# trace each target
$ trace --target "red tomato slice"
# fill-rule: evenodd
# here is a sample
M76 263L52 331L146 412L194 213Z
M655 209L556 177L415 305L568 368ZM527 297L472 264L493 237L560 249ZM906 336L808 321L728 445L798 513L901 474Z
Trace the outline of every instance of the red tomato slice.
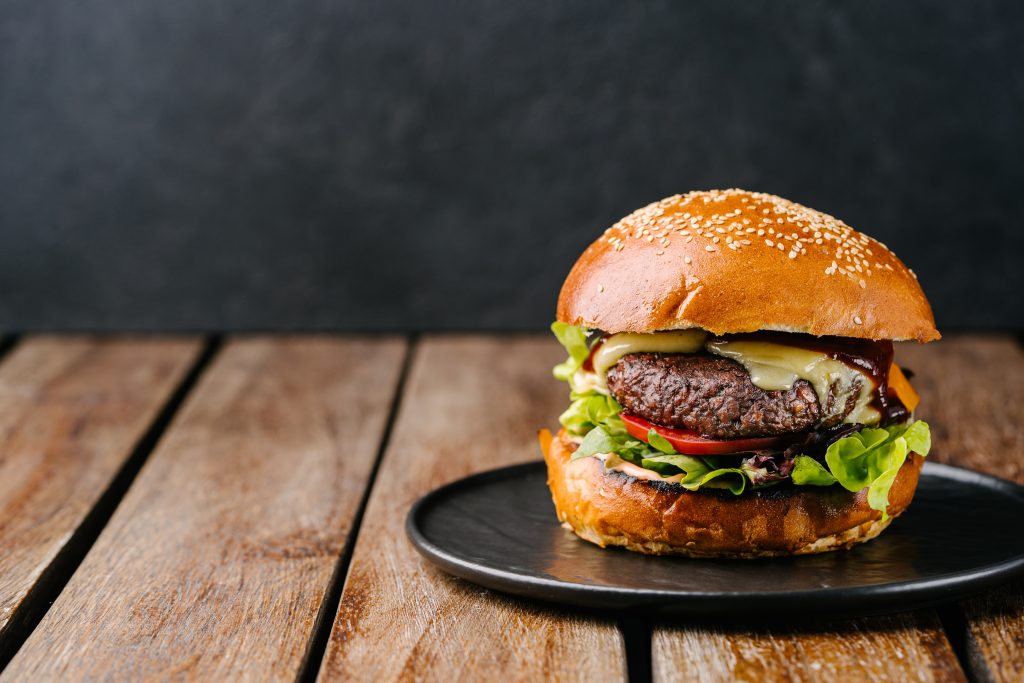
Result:
M620 415L628 433L635 438L647 442L648 431L652 428L669 442L678 453L692 455L718 455L776 448L786 443L789 439L780 436L725 440L705 439L695 432L665 427L655 425L641 418L625 414Z

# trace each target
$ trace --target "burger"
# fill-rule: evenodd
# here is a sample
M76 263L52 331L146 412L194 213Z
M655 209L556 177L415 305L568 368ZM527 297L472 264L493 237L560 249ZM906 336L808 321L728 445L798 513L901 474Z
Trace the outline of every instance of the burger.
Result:
M894 341L930 342L940 337L916 275L882 244L830 216L773 195L733 189L672 196L638 210L607 229L578 259L561 288L553 331L569 355L553 372L570 386L570 403L557 434L539 433L558 519L578 536L600 546L619 546L642 553L711 557L751 558L821 553L872 540L910 505L930 442L929 425L913 418L919 398L894 358Z

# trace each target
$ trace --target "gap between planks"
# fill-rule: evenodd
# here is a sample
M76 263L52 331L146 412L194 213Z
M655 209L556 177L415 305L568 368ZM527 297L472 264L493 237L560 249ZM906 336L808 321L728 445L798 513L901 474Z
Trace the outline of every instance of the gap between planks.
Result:
M697 670L699 680L758 680L836 678L847 680L902 677L911 680L1019 680L1024 667L1024 582L1019 581L935 610L871 617L833 625L832 638L826 639L826 631L792 630L746 632L741 629L709 629L683 624L658 628L654 632L655 679L671 681L683 665L707 667ZM1024 362L1020 342L1003 335L954 335L926 348L902 344L896 357L918 373L915 383L923 396L921 417L931 422L935 435L934 459L1020 481L1021 435L1018 414L1024 377ZM890 652L899 653L899 661L880 661L873 650L886 642ZM705 657L693 659L693 650L704 650ZM857 660L864 662L863 669L849 668ZM716 647L720 656L706 657Z
M333 626L334 615L337 611L356 540L358 536L367 504L379 471L381 462L392 433L396 416L401 405L411 363L418 340L418 335L412 333L406 337L406 346L401 368L385 425L371 470L347 537L316 618L314 629L296 679L297 683L315 683Z
M4 670L34 630L77 569L107 523L149 456L193 387L216 353L221 343L219 336L211 336L204 340L203 347L185 374L136 443L116 474L85 517L54 557L16 609L0 634L0 673ZM5 338L0 344L0 358L4 358L17 342L17 338Z
M540 336L446 335L424 337L418 345L393 431L369 499L318 680L344 680L355 672L365 680L488 680L497 676L506 681L558 680L621 681L627 676L622 634L613 619L519 599L484 589L444 573L418 555L405 536L405 517L414 500L442 484L474 472L539 458L536 429L553 423L566 401L565 387L551 378L550 368L565 356L552 337Z
M911 368L920 372L919 387L922 393L922 417L931 423L937 434L935 452L938 460L1024 484L1024 428L1021 424L1020 406L1024 404L1024 338L990 334L986 335L956 335L924 348L912 344L899 352ZM963 669L973 681L1013 681L1024 675L1024 581L1016 580L954 603L939 606L937 613Z
M377 451L404 357L406 341L398 336L338 338L322 335L256 336L231 339L206 371L77 571L0 679L20 680L29 675L83 679L179 676L228 679L256 673L264 680L294 680L310 644L310 639Z
M139 443L126 463L76 536L78 544L85 544L74 552L70 552L60 562L72 562L60 571L52 571L53 584L46 589L53 593L49 598L35 590L25 604L35 604L43 609L31 624L32 628L42 618L48 605L59 593L92 544L184 399L216 351L218 340L212 339L207 341L202 353ZM331 628L331 621L343 588L354 544L368 499L390 437L392 428L405 390L405 380L413 354L411 346L406 348L399 386L395 392L388 417L386 430L379 445L370 480L364 491L352 531L336 566L329 590L318 615L317 625L308 647L299 676L299 680L310 681L316 677L320 663L318 653L322 654ZM645 671L643 661L636 657L644 642L650 647L651 638L649 628L644 636L643 625L625 620L619 624L625 638L630 680L648 680L650 676L650 658ZM962 606L958 605L940 611L944 627L965 670L975 677L986 672L967 665L970 659L966 638L958 637L967 627L967 621L963 617ZM17 344L16 338L8 337L0 341L0 356ZM0 665L7 662L0 656ZM956 610L951 617L948 610Z

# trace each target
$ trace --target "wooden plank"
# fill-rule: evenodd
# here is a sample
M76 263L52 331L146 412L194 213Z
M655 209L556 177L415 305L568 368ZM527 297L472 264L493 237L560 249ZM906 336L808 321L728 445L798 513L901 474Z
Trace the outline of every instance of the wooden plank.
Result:
M972 335L968 336L950 336L936 343L925 345L902 344L897 350L897 361L915 372L912 382L922 398L917 416L928 421L932 431L934 447L930 459L980 471L1024 484L1024 353L1013 337Z
M185 375L202 346L196 338L95 338L83 336L63 337L31 337L23 341L0 366L0 588L0 653L15 648L20 624L29 620L28 613L45 607L28 598L52 568L127 460L149 425Z
M371 470L399 376L405 345L398 339L252 338L229 342L201 380L72 580L2 676L3 680L137 680L141 679L284 680L296 678L320 607Z
M964 601L960 606L964 614L966 626L965 642L968 668L975 680L1017 682L1024 680L1024 581L1018 580L1009 585L994 589L978 597Z
M754 632L695 626L666 626L655 628L653 636L654 669L656 680L749 681L795 680L883 680L932 681L963 680L963 672L933 610L924 612L844 621L805 630L762 630ZM1002 386L996 367L987 365L1002 355L1020 352L1005 340L953 339L925 346L901 345L897 352L897 360L917 373L913 381L922 396L920 416L929 421L935 437L934 460L966 464L990 463L992 449L1013 448L1020 436L1020 427L997 426L973 442L978 424L992 424L1016 409L1019 421L1019 407L998 404L1011 396L1000 392L964 394L965 388ZM1012 467L1010 456L997 466ZM970 419L973 431L964 431Z
M1015 340L1007 336L975 336L951 337L925 347L910 346L899 350L898 358L916 373L913 382L922 396L920 416L931 424L934 437L933 453L930 458L1024 483L1024 352ZM965 601L961 605L965 619L965 641L968 666L974 678L989 681L1019 681L1024 679L1024 582L1019 581Z
M622 681L626 673L621 634L610 621L566 613L502 596L443 574L419 557L406 539L403 526L406 513L416 499L436 486L473 472L538 458L536 429L552 424L567 402L566 389L550 377L550 367L565 355L551 339L523 337L501 338L473 337L429 337L418 347L393 434L370 499L321 671L321 681L353 676L362 680L531 681L543 680Z
M939 622L932 612L853 620L788 629L758 630L704 626L654 629L654 681L692 681L702 683L725 681L756 683L779 681L879 681L952 682L965 680Z

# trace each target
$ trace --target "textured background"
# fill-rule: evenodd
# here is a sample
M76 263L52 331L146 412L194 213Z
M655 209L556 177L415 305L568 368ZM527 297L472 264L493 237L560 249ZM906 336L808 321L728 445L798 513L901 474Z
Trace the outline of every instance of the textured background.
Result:
M597 2L503 1L200 0L6 0L0 14L0 329L221 328L539 328L551 318L558 286L578 252L607 225L639 205L687 189L737 186L774 192L836 215L887 243L918 272L943 328L1024 328L1024 227L1024 4L1009 2Z

